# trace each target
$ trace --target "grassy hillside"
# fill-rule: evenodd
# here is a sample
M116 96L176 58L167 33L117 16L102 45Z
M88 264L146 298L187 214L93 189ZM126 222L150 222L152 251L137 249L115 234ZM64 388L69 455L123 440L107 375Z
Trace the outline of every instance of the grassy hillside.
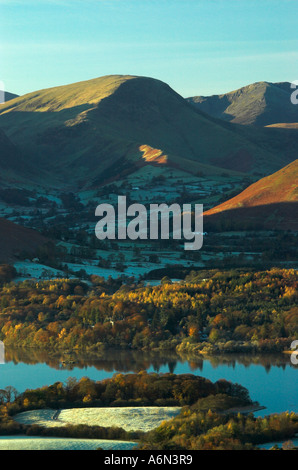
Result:
M198 96L190 98L187 100L199 109L211 115L225 120L231 122L248 125L264 126L282 122L289 123L297 122L298 118L298 108L291 103L290 96L293 91L288 82L280 83L258 82L225 94L209 96L210 97Z
M196 109L164 83L151 78L115 75L34 92L12 100L0 106L0 124L10 139L24 154L27 162L44 174L39 180L42 184L78 187L97 185L108 179L115 179L132 172L144 165L163 165L186 170L193 174L200 172L215 174L227 168L231 174L257 172L264 175L276 170L293 160L297 142L289 152L285 150L282 137L276 148L272 137L275 130L269 129L255 140L252 133L210 117ZM155 154L162 158L151 158Z

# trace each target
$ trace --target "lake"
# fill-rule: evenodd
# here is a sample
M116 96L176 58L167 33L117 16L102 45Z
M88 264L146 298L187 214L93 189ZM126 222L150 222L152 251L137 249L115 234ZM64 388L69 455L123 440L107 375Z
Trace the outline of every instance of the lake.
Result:
M58 353L51 355L44 351L28 350L14 350L6 349L5 354L5 364L0 364L0 389L10 385L14 387L20 392L30 389L52 384L57 381L65 382L69 376L79 379L86 376L93 380L100 380L111 377L116 373L135 373L141 370L164 373L169 372L177 374L189 373L202 376L214 381L222 378L243 385L249 390L252 400L257 401L267 409L256 412L255 416L262 416L276 412L291 411L298 413L298 400L297 396L298 384L298 367L291 364L289 355L274 355L256 356L240 354L208 358L197 358L181 357L171 353L150 353L131 351L107 351L101 354L86 355L80 354L68 356Z

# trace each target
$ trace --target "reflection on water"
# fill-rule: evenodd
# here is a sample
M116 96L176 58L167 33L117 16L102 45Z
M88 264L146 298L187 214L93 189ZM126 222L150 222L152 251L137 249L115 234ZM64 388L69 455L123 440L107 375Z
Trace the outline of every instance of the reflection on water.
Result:
M152 367L154 371L159 372L161 367L168 366L170 372L174 373L177 363L179 359L177 355L169 353L168 354L146 353L133 351L113 350L100 353L87 354L75 352L70 354L62 353L53 353L49 355L47 351L29 350L18 349L14 350L11 349L6 351L6 363L12 362L15 364L22 363L32 365L43 363L52 368L59 370L66 370L71 371L75 369L85 369L91 367L108 372L120 372L124 373L133 372L137 373L142 370L147 370ZM199 368L203 361L199 359L194 365L195 369Z
M172 352L151 352L119 350L111 350L98 353L87 353L76 352L68 353L58 352L49 354L48 351L32 349L7 349L5 356L5 363L13 362L15 364L21 363L32 365L43 363L52 368L59 370L61 369L71 371L77 368L84 369L87 367L91 367L108 372L120 372L125 373L151 369L158 373L163 367L168 367L168 372L175 373L178 363L187 363L189 370L194 372L203 369L204 362L208 361L214 368L226 365L233 368L242 365L247 368L253 365L260 365L268 372L274 367L280 367L284 369L289 365L289 358L285 355L252 355L246 354L211 356L207 358L184 355L178 355Z
M5 353L5 364L0 365L0 389L12 384L20 393L29 388L33 389L59 381L65 383L69 377L81 378L87 376L93 380L101 380L111 377L116 373L136 373L142 370L150 372L164 373L169 372L178 374L189 373L206 377L213 382L223 378L242 385L247 388L253 401L258 401L267 410L256 412L256 416L285 411L294 411L298 413L297 391L298 385L298 367L291 364L289 355L249 355L245 354L213 356L208 358L184 356L179 356L174 353L166 352L155 352L119 351L114 350L91 354L54 352L50 354L46 351L14 349L7 348Z

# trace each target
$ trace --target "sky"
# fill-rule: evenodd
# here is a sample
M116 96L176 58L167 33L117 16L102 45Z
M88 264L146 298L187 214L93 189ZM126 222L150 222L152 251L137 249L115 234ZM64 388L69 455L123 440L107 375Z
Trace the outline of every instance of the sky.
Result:
M184 97L224 93L258 81L268 81L273 82L298 80L298 37L297 33L298 1L294 0L0 0L0 79L4 84L5 90L20 94L112 74L136 75L152 77L164 81Z

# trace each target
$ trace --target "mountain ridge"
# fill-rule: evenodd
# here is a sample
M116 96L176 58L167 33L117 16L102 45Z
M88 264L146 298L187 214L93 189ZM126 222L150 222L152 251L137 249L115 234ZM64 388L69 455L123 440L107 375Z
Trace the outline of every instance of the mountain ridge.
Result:
M293 91L289 82L280 82L276 83L268 82L257 82L224 94L208 96L198 96L186 98L189 102L197 108L215 117L228 121L244 125L265 126L282 122L293 123L298 122L298 109L292 103L290 98Z

